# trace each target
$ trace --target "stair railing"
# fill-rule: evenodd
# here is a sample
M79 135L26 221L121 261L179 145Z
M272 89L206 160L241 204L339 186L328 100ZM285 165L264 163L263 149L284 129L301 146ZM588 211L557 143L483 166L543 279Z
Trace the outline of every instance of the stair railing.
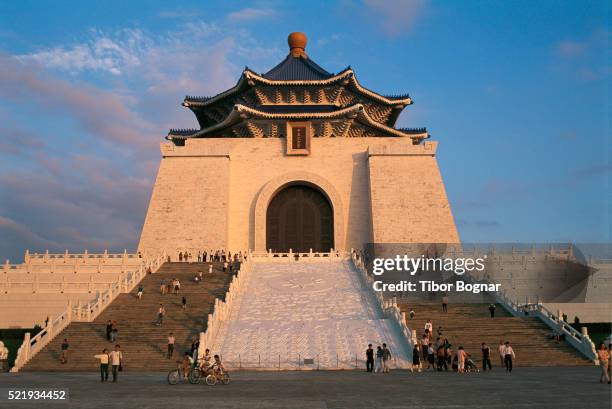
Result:
M351 252L351 259L356 269L364 280L370 291L372 291L385 317L390 319L397 327L407 345L406 353L410 357L416 341L416 331L411 330L406 323L406 313L401 311L397 304L397 299L395 296L390 300L385 300L381 292L373 290L374 278L368 272L364 262L360 256L353 249ZM411 359L408 360L408 365L410 365Z
M521 303L513 301L503 292L488 292L495 300L499 304L511 314L516 317L532 316L536 317L559 335L563 335L566 341L588 359L598 365L598 360L595 346L584 327L583 332L577 330L564 321L562 317L555 314L546 308L541 302L533 303ZM472 277L466 275L463 279L475 283L489 283L485 280L476 280Z
M139 281L146 275L148 271L154 272L162 265L166 258L166 254L161 254L150 259L143 259L136 270L132 272L126 273L128 275L119 278L116 282L110 284L109 289L99 295L96 301L83 306L73 306L70 299L65 310L56 318L49 316L47 325L36 336L32 337L29 332L25 334L23 343L18 350L14 365L9 372L17 372L50 342L58 334L72 322L92 322L120 293L130 292Z
M582 332L578 331L566 322L562 317L552 312L540 303L527 303L519 306L525 315L534 316L538 318L549 327L555 331L559 335L563 335L566 342L567 342L595 364L599 364L598 356L595 345L589 336L585 326Z
M241 264L238 272L232 279L223 301L217 298L214 303L213 312L208 314L206 331L200 333L200 345L198 358L202 357L206 348L212 349L214 343L223 322L227 320L230 316L233 305L244 290L247 278L252 269L253 261L252 253L248 251L246 259Z

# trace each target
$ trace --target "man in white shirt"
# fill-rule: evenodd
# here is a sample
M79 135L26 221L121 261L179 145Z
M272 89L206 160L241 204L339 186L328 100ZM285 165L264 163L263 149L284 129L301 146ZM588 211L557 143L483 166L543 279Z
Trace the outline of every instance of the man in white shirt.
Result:
M426 334L431 335L433 330L433 325L431 321L432 320L428 320L425 325L424 328Z
M512 372L512 368L513 362L511 361L515 358L515 354L512 347L510 345L509 341L506 341L504 347L503 354L504 352L504 359L506 370L506 371L511 372Z
M170 332L168 338L167 337L168 342L167 347L167 359L171 359L173 355L175 341L175 337L174 337L172 332Z
M123 359L119 344L118 344L116 345L115 346L115 350L110 353L109 356L110 362L112 367L112 371L113 381L111 382L117 382L119 368L121 365Z

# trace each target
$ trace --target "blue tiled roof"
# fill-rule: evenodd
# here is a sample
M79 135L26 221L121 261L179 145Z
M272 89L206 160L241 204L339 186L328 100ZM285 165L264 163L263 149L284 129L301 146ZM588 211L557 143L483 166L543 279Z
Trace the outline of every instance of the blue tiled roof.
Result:
M283 61L262 76L270 80L282 80L286 81L297 80L324 80L334 75L328 72L313 61L309 57L299 56L295 57L290 54Z

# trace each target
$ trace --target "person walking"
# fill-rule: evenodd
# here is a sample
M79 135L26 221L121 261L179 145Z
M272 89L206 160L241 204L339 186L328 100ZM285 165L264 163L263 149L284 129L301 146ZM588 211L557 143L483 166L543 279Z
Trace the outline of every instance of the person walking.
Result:
M494 318L496 307L493 303L489 305L488 309L490 313L490 317L493 318Z
M212 274L213 272L213 265L211 262L209 265L208 274Z
M173 355L175 343L175 338L172 332L170 332L167 339L167 359L171 359Z
M429 339L426 334L424 334L420 342L421 342L421 350L423 362L427 362L428 360L428 351Z
M436 352L436 356L437 370L441 371L444 369L446 372L448 369L446 362L445 349L443 344L440 344L437 348Z
M599 364L601 368L600 384L607 382L609 385L611 381L608 371L609 371L609 365L610 355L608 350L603 342L602 342L599 347L597 354L599 360Z
M95 355L94 357L100 361L100 368L101 382L107 382L108 380L109 368L108 369L109 363L109 356L108 351L105 347L102 351L102 354Z
M165 279L162 279L160 282L160 292L163 296L165 294L166 290L166 283Z
M445 293L444 296L442 298L442 304L443 312L447 313L448 311L448 297Z
M182 299L182 309L185 310L187 306L187 300L185 296L183 296Z
M368 348L366 350L366 368L367 372L373 372L374 366L374 351L372 347L372 344L368 344Z
M482 359L483 371L486 371L488 365L489 370L492 370L491 362L490 357L490 349L486 344L484 341L481 345Z
M431 369L435 371L435 351L433 347L433 345L430 341L427 346L427 361L428 365L427 369L431 368Z
M504 345L504 361L507 373L508 372L512 372L513 366L513 359L515 358L515 354L511 345L509 341L506 341Z
M458 349L457 355L458 359L458 372L460 373L464 373L465 371L465 363L467 355L464 349L463 350L463 346L459 346Z
M416 367L418 370L418 372L421 372L420 353L419 348L419 344L415 343L413 350L412 357L412 362L411 373Z
M108 320L106 326L106 335L107 341L111 341L112 323L112 321L110 320Z
M163 319L166 313L164 306L160 302L157 314L157 320L155 324L160 327L163 323Z
M377 345L376 355L376 359L375 372L379 374L382 370L383 366L383 351L380 345L378 347Z
M69 344L67 339L65 337L61 346L61 350L60 361L62 364L66 364L67 362L69 348Z
M500 358L500 367L504 367L505 366L504 357L504 350L505 346L502 340L500 340L499 343L498 347L498 351Z
M383 343L383 372L385 373L389 373L390 371L390 361L392 357L391 353L386 343Z
M118 334L118 330L116 321L113 321L112 325L111 336L111 341L112 343L116 342Z
M144 290L144 287L141 283L138 288L137 294L138 300L141 300Z
M433 325L431 320L427 320L427 321L424 326L425 333L429 336L431 336L433 333Z
M122 370L121 366L123 359L122 353L120 349L120 344L116 344L114 350L109 355L111 365L112 369L112 375L113 379L112 382L117 382L118 376L118 372Z

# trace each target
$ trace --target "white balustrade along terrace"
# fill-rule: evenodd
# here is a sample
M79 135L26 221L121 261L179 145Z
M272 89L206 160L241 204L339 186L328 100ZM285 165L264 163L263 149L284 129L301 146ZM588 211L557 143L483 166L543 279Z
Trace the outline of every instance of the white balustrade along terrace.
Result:
M140 263L131 271L124 272L115 282L109 284L108 289L100 294L94 302L74 305L69 301L65 310L56 317L49 316L48 322L43 330L33 337L26 333L24 341L18 350L16 360L11 372L17 372L34 356L41 350L58 334L72 322L92 322L120 293L129 293L147 274L156 272L166 260L166 254L161 254L156 256L150 256L146 258L136 257Z
M201 345L221 355L225 365L234 369L290 370L295 369L365 369L365 351L369 342L375 346L386 343L392 351L392 367L409 368L412 354L412 334L403 322L398 308L391 302L385 302L368 286L363 271L347 256L338 252L322 253L290 253L275 253L251 254L248 265L238 276L239 283L231 288L225 303L219 302L209 320L209 330L201 335Z
M2 267L3 274L14 273L21 273L25 274L40 273L93 273L116 272L124 272L140 265L140 259L146 255L126 253L128 252L118 253L90 253L86 250L82 253L69 253L66 251L60 254L51 254L47 251L42 254L36 253L32 254L27 249L24 255L24 262L19 264L10 264L9 260L6 260Z

